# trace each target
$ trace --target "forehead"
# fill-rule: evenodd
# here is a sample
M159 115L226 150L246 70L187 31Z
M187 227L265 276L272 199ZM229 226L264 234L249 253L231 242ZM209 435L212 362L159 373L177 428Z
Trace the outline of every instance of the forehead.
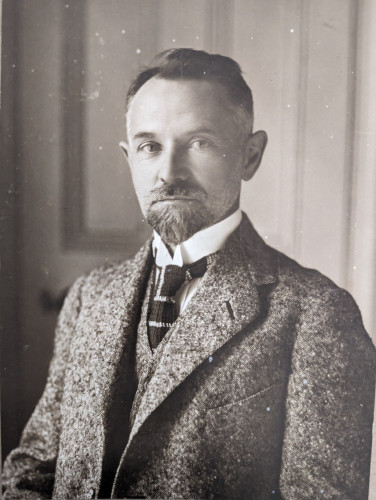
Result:
M222 86L214 82L195 80L170 80L154 77L143 85L132 99L127 116L128 133L133 134L146 127L163 129L172 123L176 126L194 126L223 125L231 119L234 107L230 102Z

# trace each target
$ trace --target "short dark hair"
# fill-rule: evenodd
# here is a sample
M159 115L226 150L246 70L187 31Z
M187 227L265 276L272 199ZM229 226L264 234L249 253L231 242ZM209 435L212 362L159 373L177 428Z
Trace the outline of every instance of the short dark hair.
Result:
M147 81L156 76L163 79L180 80L199 80L219 83L235 106L234 115L241 118L241 126L245 128L244 133L251 133L253 124L253 100L251 90L243 78L241 69L238 63L231 58L217 54L210 54L204 51L186 48L164 50L154 58L151 66L141 70L132 82L126 96L126 113L128 109L132 98Z

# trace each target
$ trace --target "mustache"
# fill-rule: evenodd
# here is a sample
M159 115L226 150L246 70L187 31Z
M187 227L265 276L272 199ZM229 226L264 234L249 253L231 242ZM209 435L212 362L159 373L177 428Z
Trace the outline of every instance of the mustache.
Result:
M167 197L176 196L183 196L201 199L205 199L207 195L206 190L202 187L190 181L179 181L172 184L165 184L162 186L154 188L149 192L149 199L152 201L157 201L162 200Z

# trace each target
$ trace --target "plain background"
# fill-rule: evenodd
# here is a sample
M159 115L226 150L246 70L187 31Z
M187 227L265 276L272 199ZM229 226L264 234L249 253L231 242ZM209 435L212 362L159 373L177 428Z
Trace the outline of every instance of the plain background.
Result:
M3 336L3 454L16 445L21 430L42 392L52 348L54 324L62 295L76 277L108 259L120 260L133 254L149 233L138 208L127 167L117 144L123 137L124 94L132 76L160 50L185 46L229 55L239 62L255 97L255 129L265 129L270 139L261 168L252 181L243 186L242 205L265 240L306 266L317 268L353 294L363 314L365 325L375 341L376 327L376 119L375 115L376 59L376 3L372 0L235 0L74 0L4 0L2 40L2 134L4 158L1 165L2 276Z

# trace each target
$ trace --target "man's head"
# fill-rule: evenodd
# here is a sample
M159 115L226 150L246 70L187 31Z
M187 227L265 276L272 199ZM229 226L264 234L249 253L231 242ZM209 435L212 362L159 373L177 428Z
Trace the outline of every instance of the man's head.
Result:
M250 180L259 165L266 142L266 133L260 132L252 133L253 115L252 94L242 76L238 64L230 58L189 49L178 49L162 53L154 66L141 72L132 83L127 95L127 142L121 144L128 159L135 188L144 216L165 242L173 246L185 240L200 230L222 220L238 208L241 180Z

